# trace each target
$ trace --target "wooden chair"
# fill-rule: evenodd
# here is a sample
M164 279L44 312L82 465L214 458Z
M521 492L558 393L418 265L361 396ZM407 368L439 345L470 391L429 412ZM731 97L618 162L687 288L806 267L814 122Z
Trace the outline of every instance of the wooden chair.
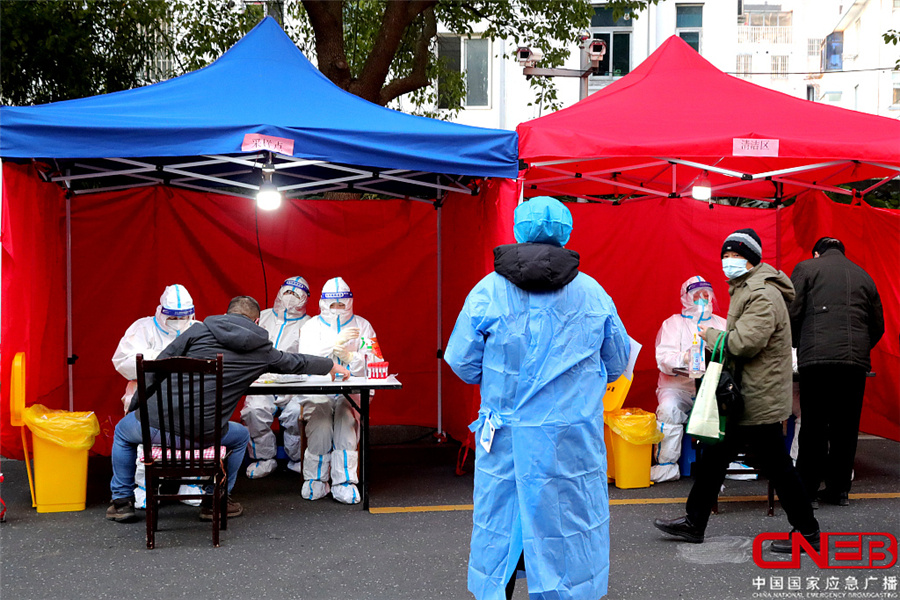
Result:
M227 530L227 476L224 464L226 449L221 445L222 431L220 416L222 412L223 355L219 353L215 359L171 358L155 361L146 361L140 353L136 360L139 406L144 453L142 460L146 469L146 503L147 547L152 550L155 546L155 533L158 527L158 508L163 499L212 499L212 537L214 546L219 547L219 529ZM161 493L162 482L176 484L195 484L198 477L206 478L213 489L213 493ZM158 434L152 435L148 411L151 402L160 418ZM214 418L214 424L207 423L210 418Z

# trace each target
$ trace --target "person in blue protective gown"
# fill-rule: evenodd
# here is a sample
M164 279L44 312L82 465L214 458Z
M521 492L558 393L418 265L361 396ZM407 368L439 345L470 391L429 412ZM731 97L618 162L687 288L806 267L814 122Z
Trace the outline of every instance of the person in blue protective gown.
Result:
M564 248L572 230L572 215L562 203L550 197L536 197L515 209L514 234L518 243L495 248L495 271L480 281L468 295L443 357L457 375L467 383L480 384L481 402L478 418L470 427L476 438L473 524L467 586L478 600L511 598L517 568L525 568L530 599L597 600L607 593L609 564L609 518L602 399L608 382L617 379L627 368L630 342L612 300L593 278L578 271L579 254Z

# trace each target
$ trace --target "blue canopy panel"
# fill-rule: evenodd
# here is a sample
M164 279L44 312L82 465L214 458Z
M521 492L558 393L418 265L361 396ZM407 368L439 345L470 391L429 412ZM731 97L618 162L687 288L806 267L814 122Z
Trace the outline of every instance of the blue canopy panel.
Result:
M516 132L473 127L404 114L370 103L337 87L310 63L273 19L266 18L215 62L205 68L158 84L115 93L37 106L0 108L0 157L54 161L61 172L57 177L72 185L91 175L108 178L102 189L164 183L204 189L258 189L262 164L274 153L276 157L274 182L288 197L321 192L324 188L353 183L352 189L370 188L394 195L428 196L416 182L429 182L432 187L458 189L462 177L516 177L518 172ZM329 186L322 181L337 181Z

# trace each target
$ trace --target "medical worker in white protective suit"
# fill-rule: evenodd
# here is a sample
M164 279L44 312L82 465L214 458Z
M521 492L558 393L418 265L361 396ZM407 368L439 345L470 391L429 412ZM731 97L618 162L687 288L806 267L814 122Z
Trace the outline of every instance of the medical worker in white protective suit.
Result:
M302 498L315 501L331 492L334 499L347 504L360 503L357 472L359 435L359 416L343 395L308 395L302 397L303 418L306 422L307 447L304 456ZM367 320L353 313L353 295L345 281L340 276L325 282L319 304L320 314L304 325L300 333L299 353L331 358L346 368L355 376L365 376L367 346L369 354L377 360L383 360L374 329ZM354 395L354 401L359 402L359 397Z
M476 440L473 523L467 585L477 600L501 600L512 596L516 571L524 566L530 600L598 600L607 594L609 571L609 517L602 399L608 382L616 380L627 368L631 344L611 298L593 278L578 271L579 254L564 248L572 229L572 215L560 201L541 196L520 204L514 212L514 234L518 244L495 247L495 271L480 281L469 293L449 341L444 359L466 383L480 384L481 402L478 419L470 426Z
M166 287L161 297L154 316L143 317L135 321L126 331L120 341L112 358L112 362L116 370L128 380L122 400L124 409L128 407L137 387L136 356L142 353L144 360L152 360L185 330L196 322L193 299L185 287L179 284L174 284ZM143 463L139 459L136 472L135 507L146 508L146 494Z
M685 375L676 375L674 368L689 369L692 344L696 333L704 363L708 353L706 345L699 333L698 326L703 325L725 330L725 320L713 313L715 297L711 284L700 276L693 276L683 283L680 290L681 294L682 312L665 319L657 335L656 346L656 360L660 371L657 390L658 406L656 411L657 423L665 438L654 448L654 459L657 464L651 466L651 481L658 482L680 479L679 461L685 425L693 405L696 392L695 379Z
M276 467L276 438L271 426L277 412L283 432L285 451L289 459L288 468L300 474L302 461L301 448L301 435L302 431L300 397L295 395L255 395L246 397L241 413L242 420L248 429L251 439L248 449L248 455L251 461L246 470L247 477L251 479L263 478L273 472ZM306 309L309 292L308 284L303 277L296 276L285 280L279 290L271 309L260 312L259 325L267 331L275 349L293 353L297 352L300 329L309 319Z

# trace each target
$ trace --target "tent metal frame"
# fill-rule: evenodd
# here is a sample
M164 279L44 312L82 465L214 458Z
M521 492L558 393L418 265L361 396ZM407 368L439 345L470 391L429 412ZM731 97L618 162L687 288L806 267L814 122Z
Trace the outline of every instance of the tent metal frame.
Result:
M654 157L638 164L609 167L609 160L615 157L584 157L535 162L528 165L528 169L537 168L554 175L525 180L525 188L544 194L567 196L590 202L610 202L614 204L654 197L678 198L691 196L691 190L696 180L704 173L714 173L736 180L728 183L720 183L712 186L712 194L722 196L724 190L734 190L739 193L741 187L765 181L773 182L773 197L739 194L750 199L772 202L785 200L781 191L785 185L806 189L821 190L859 198L890 181L900 177L900 167L874 162L855 160L834 160L756 173L744 172L717 166L725 158L720 158L713 164L677 158ZM850 190L827 184L827 180L848 169L861 165L871 166L893 172L861 192ZM621 200L612 200L574 193L566 188L581 181L585 181L636 192L641 195L630 195ZM679 187L677 181L678 165L697 172L691 183ZM833 169L820 180L810 182L792 176L823 169ZM603 166L595 170L575 171L562 168L566 164L600 162ZM655 175L644 179L625 175L627 172L656 167L663 167ZM667 171L671 172L671 184L665 184L656 180ZM795 190L786 197L791 197L801 193Z

